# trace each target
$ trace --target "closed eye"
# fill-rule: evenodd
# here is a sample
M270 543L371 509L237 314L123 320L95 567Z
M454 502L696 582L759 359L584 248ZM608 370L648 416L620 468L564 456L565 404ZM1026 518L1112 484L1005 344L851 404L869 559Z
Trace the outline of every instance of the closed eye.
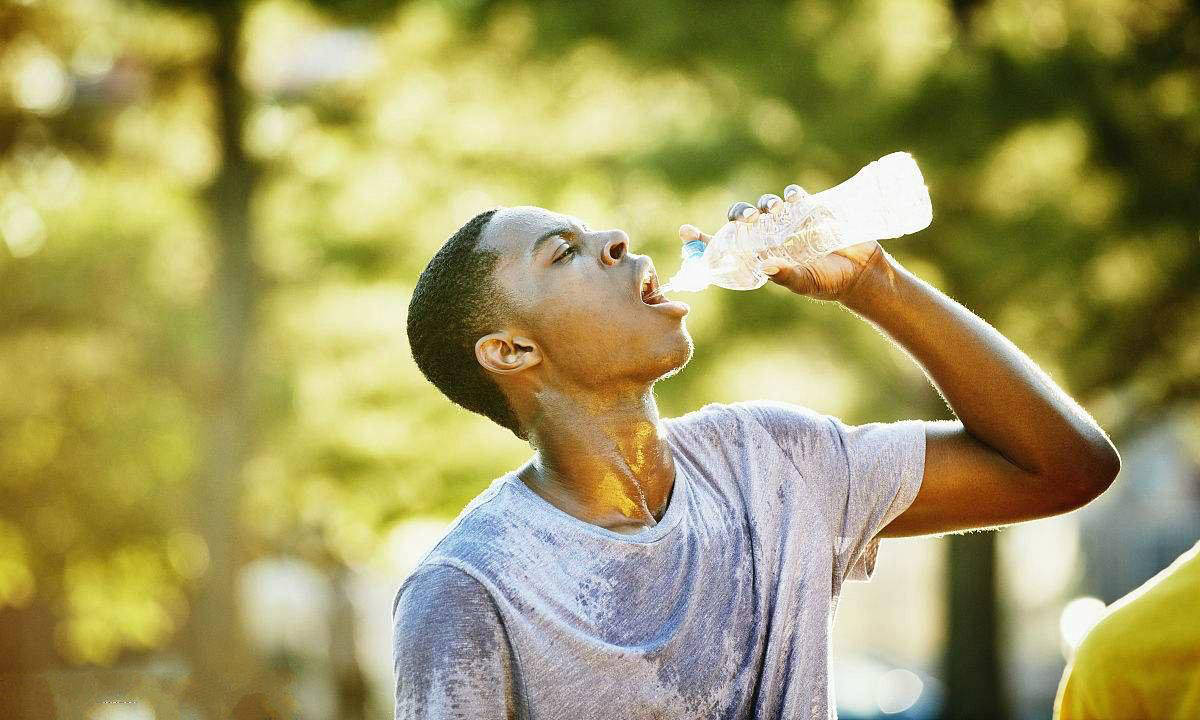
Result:
M567 257L568 257L576 252L577 248L573 245L567 244L562 253L553 261L556 263Z

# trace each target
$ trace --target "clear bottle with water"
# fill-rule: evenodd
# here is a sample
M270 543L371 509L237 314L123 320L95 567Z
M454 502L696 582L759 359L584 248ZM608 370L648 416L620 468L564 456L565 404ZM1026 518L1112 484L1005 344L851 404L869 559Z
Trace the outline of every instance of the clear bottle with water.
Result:
M735 290L751 290L762 286L769 278L761 269L764 265L802 266L844 247L870 241L895 238L927 228L932 219L931 201L922 176L911 154L897 151L867 165L851 178L830 189L809 195L797 186L790 186L783 201L750 221L729 221L706 245L697 239L683 247L683 266L659 291L699 291L712 284Z

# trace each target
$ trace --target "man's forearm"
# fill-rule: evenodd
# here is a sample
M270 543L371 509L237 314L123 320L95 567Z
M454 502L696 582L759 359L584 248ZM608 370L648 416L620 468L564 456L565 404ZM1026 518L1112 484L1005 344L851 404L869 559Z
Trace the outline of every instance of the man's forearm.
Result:
M842 300L843 304L881 329L917 360L968 431L1016 465L1039 476L1067 479L1077 482L1110 482L1120 461L1116 451L1097 423L1014 344L971 311L902 268L890 255L880 250Z

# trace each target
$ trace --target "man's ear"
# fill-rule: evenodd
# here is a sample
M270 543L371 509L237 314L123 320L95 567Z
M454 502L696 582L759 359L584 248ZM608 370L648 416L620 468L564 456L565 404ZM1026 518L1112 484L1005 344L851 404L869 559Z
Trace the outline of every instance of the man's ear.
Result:
M476 342L475 353L478 361L486 370L501 374L512 374L529 368L541 362L542 356L539 348L531 339L504 332L497 332L482 337Z

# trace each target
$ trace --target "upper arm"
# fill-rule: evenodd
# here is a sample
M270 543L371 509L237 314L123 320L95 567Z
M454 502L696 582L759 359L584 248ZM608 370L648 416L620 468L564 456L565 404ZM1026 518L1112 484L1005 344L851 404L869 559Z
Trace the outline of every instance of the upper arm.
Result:
M493 719L515 717L517 700L514 664L510 645L500 616L487 590L470 575L451 566L436 565L420 570L406 581L397 594L393 610L393 652L395 687L395 718L478 718Z
M907 509L887 525L879 534L883 537L900 537L944 533L969 529L993 527L1060 514L1081 507L1080 494L1074 487L1038 476L1012 463L997 451L971 435L958 420L925 422L926 434L924 472L919 492Z

